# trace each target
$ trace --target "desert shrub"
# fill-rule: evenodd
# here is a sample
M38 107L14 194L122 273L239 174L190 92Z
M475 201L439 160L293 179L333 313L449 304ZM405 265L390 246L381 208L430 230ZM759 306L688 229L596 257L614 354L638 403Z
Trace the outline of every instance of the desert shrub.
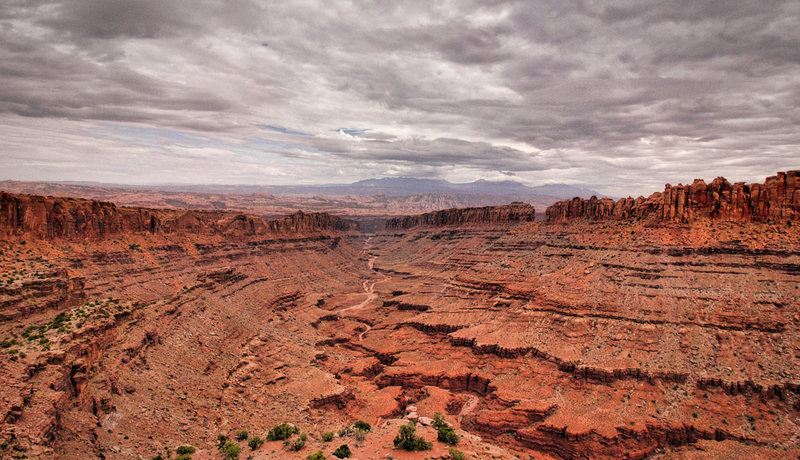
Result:
M459 442L459 438L453 429L445 420L443 414L436 412L433 418L432 426L437 429L437 440L451 445L455 445Z
M248 441L248 445L252 450L256 450L259 447L264 444L265 441L260 437L258 436L251 436Z
M443 415L439 412L436 412L433 417L433 419L432 426L438 430L439 428L449 426L445 420Z
M437 429L437 437L438 441L444 442L450 445L454 445L458 444L459 440L458 436L453 429L449 426L445 426Z
M239 457L241 449L238 445L230 441L226 441L220 449L223 454L227 460L237 460Z
M287 423L283 423L274 427L268 432L267 439L271 441L278 440L284 440L288 439L292 435L298 433L299 429L296 427Z
M355 429L360 430L362 430L366 432L370 432L371 428L370 424L360 420L354 424Z
M161 454L157 454L150 459L153 460L164 460L164 458Z
M354 437L357 442L361 442L365 440L366 434L369 432L361 429L356 429L354 433Z
M352 426L348 425L339 430L338 433L340 437L344 437L349 435L353 433L353 429Z
M343 444L333 452L334 456L341 459L345 458L349 458L352 454L350 449L348 445L344 444Z
M47 329L58 329L67 324L71 319L71 314L66 312L62 312L57 315L51 322L47 324Z
M329 431L322 434L322 441L324 442L328 442L332 441L334 437L334 433L331 431Z
M192 457L191 454L186 453L188 454L181 454L175 457L174 460L191 460Z
M464 453L454 448L450 447L449 450L449 456L450 460L463 460L466 458L465 457Z
M240 441L244 440L248 438L248 432L245 430L238 430L235 432L235 436L238 441Z
M291 442L287 441L289 450L294 451L299 451L303 449L307 440L307 435L304 433L299 435L296 439Z
M430 450L432 447L432 443L425 440L422 437L415 435L416 428L414 422L410 422L407 424L401 426L398 433L393 442L396 448L401 448L408 451L413 451Z
M315 453L311 454L306 457L306 460L325 460L325 456L321 450Z
M218 446L217 444L218 449L222 449L223 446L229 441L229 437L227 435L221 434L219 435L218 436Z
M191 454L195 452L196 451L195 447L188 445L183 445L176 448L176 453L180 455L187 454Z

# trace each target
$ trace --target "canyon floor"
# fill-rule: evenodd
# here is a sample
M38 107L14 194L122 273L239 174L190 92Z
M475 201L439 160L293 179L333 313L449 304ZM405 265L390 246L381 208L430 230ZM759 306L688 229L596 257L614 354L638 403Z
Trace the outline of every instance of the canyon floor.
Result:
M195 459L223 458L217 449L218 435L242 430L265 437L270 428L283 422L294 423L309 439L300 452L288 451L280 440L252 449L240 440L241 458L304 458L320 449L328 459L341 444L348 444L355 458L448 458L448 449L426 420L440 411L461 437L457 448L470 458L799 458L800 442L800 227L699 220L690 224L650 224L643 220L608 222L530 223L422 227L364 235L352 232L235 239L216 236L122 234L97 241L8 240L0 248L0 418L2 458L152 458L184 444L196 447ZM409 453L392 447L399 425L418 418L417 433L433 443L433 450ZM338 431L361 419L373 428L363 437ZM327 430L338 434L328 443L321 438Z

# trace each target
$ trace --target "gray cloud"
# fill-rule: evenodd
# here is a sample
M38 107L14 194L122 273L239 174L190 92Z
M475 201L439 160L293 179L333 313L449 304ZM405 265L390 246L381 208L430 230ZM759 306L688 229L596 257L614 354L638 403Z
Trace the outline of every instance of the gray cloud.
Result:
M0 6L0 167L6 179L80 179L137 182L165 181L278 183L341 182L382 175L420 175L458 180L515 178L529 183L566 182L589 185L614 195L648 193L664 183L723 174L737 180L757 180L776 171L800 167L800 3L788 1L534 2L282 2L194 0L74 0L55 2L11 0Z

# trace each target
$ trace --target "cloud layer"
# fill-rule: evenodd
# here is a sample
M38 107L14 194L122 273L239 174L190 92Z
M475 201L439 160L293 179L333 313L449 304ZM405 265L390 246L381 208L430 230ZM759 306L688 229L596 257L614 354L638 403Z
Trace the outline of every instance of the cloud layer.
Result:
M665 183L723 174L734 180L758 180L777 171L800 167L800 3L792 1L527 2L364 2L162 0L74 0L61 2L9 0L0 6L0 179L279 184L345 182L389 174L440 177L455 181L514 177L526 183L566 182L591 186L611 195L650 193Z

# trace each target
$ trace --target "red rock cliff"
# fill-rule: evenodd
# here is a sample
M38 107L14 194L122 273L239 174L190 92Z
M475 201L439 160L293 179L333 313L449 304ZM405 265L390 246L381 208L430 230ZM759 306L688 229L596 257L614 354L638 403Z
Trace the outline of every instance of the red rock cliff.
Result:
M414 216L407 216L394 218L387 221L385 228L389 230L406 229L417 226L439 226L465 224L491 224L517 222L533 221L535 217L535 208L527 203L516 202L508 205L467 208L458 208L432 212Z
M112 203L91 200L11 194L0 192L0 237L57 238L101 238L111 235L129 233L203 233L224 234L228 236L246 236L287 233L307 233L323 231L349 231L358 229L357 223L324 213L298 213L269 221L254 216L218 211L190 211L118 207Z
M764 184L729 183L725 178L718 177L709 184L698 178L690 185L666 185L663 193L655 193L647 198L624 198L618 201L593 197L588 200L576 198L555 203L546 210L547 222L561 222L573 219L599 220L654 216L662 221L688 222L700 217L737 221L800 220L800 170L783 173L767 178Z

